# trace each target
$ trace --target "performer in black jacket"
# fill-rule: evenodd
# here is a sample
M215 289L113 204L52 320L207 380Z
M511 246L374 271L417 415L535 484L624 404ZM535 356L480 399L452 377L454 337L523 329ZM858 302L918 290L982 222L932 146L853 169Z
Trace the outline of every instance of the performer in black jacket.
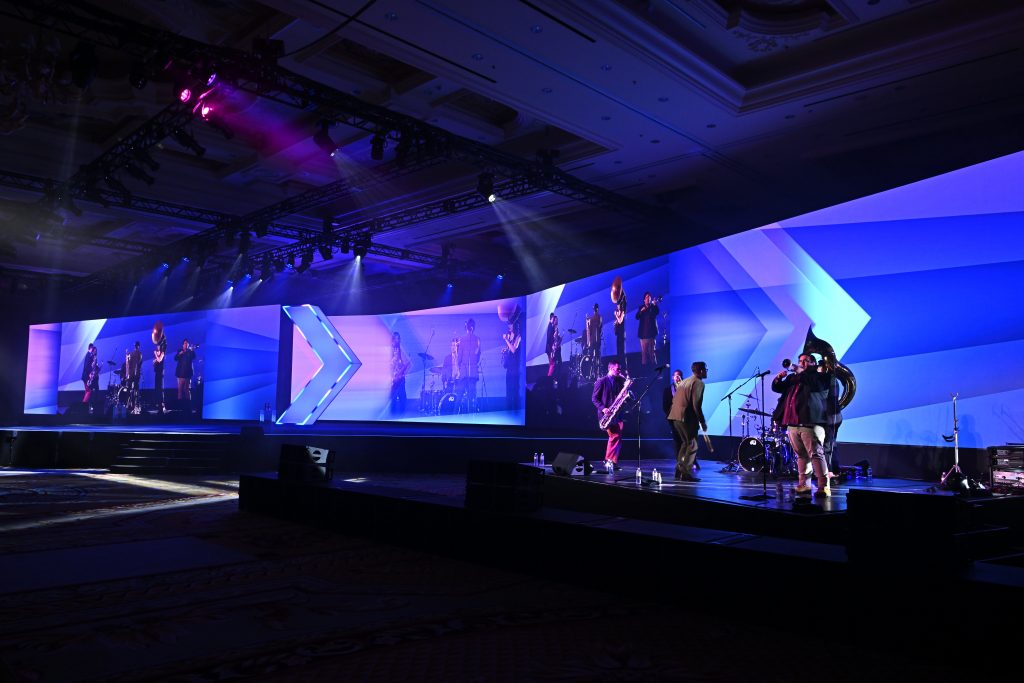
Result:
M175 355L176 367L176 374L178 390L178 400L191 401L190 387L191 379L193 375L193 361L195 357L195 347L189 346L189 341L187 338L183 340L182 346Z
M784 370L775 377L772 383L772 390L783 395L782 424L786 426L790 442L797 456L798 482L796 494L810 493L807 477L806 466L810 461L817 484L816 497L827 497L831 495L828 476L828 470L823 451L827 418L826 407L829 385L835 375L816 365L814 357L808 354L800 354L797 371L791 374Z

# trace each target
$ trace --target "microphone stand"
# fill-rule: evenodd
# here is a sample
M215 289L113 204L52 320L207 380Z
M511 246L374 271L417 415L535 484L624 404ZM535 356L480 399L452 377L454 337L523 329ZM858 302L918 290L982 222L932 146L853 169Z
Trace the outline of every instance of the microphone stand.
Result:
M748 383L757 377L765 377L758 372L759 368L755 368L755 374L750 377L741 384L725 395L720 401L728 401L729 436L733 437L732 428L732 423L733 415L731 405L731 401L732 395L744 387ZM740 467L738 460L738 454L734 452L733 459L721 471L724 473L735 473L739 471Z
M641 419L644 411L641 408L643 399L652 387L657 379L660 378L662 372L666 366L660 366L656 375L651 377L641 394L635 398L634 405L625 411L626 414L631 410L636 410L637 420L637 438L638 442L637 459L637 463L638 469L641 469ZM635 474L631 477L621 477L615 481L622 481L628 479L635 479Z
M943 474L940 480L940 485L945 488L950 488L957 485L963 478L963 474L959 466L958 447L958 420L956 408L958 393L951 394L953 405L953 421L954 425L953 434L949 436L943 434L943 440L954 443L954 464L947 472ZM949 480L953 477L953 481Z

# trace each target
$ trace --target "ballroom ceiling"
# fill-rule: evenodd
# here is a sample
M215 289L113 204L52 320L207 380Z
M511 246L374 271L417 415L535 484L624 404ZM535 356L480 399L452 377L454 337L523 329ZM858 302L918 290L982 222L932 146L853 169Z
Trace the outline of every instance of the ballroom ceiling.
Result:
M351 262L353 248L368 248L362 266L366 285L396 282L411 274L439 279L503 274L524 287L539 287L694 244L1018 150L1024 145L1024 49L1024 4L1009 1L817 0L499 0L417 0L115 1L90 4L0 1L0 266L8 284L45 276L78 288L131 279L159 263L188 257L219 277L238 266L243 244L251 269L312 259L299 277L330 279ZM481 181L494 183L499 199L492 205L478 196ZM281 78L305 91L282 96ZM186 105L177 98L185 84L195 91Z

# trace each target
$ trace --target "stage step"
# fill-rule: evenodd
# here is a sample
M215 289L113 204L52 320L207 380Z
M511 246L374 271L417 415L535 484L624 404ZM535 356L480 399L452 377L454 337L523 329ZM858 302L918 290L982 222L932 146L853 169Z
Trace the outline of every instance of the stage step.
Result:
M121 446L120 452L110 467L111 472L150 474L162 473L175 474L220 473L229 470L229 457L233 442L225 438L208 438L202 439L166 437L159 438L148 437L130 439Z

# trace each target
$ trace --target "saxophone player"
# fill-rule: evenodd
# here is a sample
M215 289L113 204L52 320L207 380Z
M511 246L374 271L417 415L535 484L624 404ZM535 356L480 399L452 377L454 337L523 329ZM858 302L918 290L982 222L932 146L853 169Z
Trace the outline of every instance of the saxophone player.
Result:
M625 378L620 373L620 364L617 358L609 361L607 374L595 382L592 397L592 402L596 409L599 421L609 413L613 404L625 385ZM605 458L606 467L610 465L615 470L621 470L618 462L621 449L621 436L623 429L624 423L619 416L609 424L605 430L608 436Z
M677 433L680 444L677 454L675 473L675 480L695 482L701 480L692 474L697 448L698 425L707 433L706 421L702 409L704 386L703 380L707 377L707 366L705 362L698 361L691 364L692 375L684 380L677 388L668 417Z

